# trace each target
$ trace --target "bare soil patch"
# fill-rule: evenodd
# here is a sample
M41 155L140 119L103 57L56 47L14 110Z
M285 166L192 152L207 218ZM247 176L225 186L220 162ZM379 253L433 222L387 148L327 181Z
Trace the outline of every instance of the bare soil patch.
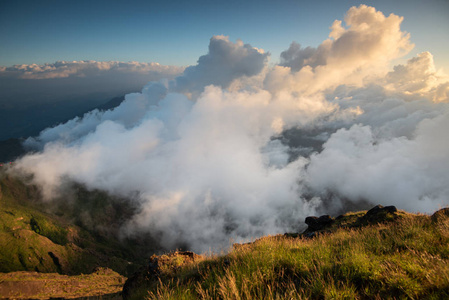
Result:
M21 272L0 273L0 299L91 299L122 299L121 292L126 278L115 272L106 268L98 268L94 273L86 275L69 276L56 273Z

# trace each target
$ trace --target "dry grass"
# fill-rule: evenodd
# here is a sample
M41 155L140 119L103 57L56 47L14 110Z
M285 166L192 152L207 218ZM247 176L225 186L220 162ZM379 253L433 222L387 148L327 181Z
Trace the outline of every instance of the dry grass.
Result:
M86 297L98 297L102 299L121 299L120 293L126 278L108 269L100 269L96 272L88 275L70 276L53 273L22 272L0 273L0 296L15 299L37 299L62 298L66 299Z
M263 238L254 243L234 248L228 255L212 257L183 266L175 272L162 272L158 280L146 287L141 287L140 295L146 294L148 299L350 299L383 299L387 298L430 299L449 299L449 227L446 219L441 219L435 223L429 216L408 214L400 212L396 221L357 228L353 227L339 228L335 227L332 233L320 235L314 239L292 238L281 236Z

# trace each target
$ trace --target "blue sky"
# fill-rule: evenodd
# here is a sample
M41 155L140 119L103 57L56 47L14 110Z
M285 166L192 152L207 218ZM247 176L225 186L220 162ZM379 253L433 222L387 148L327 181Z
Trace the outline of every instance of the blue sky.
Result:
M317 46L329 35L329 27L335 19L342 19L349 7L363 3L372 6L386 14L394 13L405 17L401 28L411 33L411 40L417 45L408 57L423 51L430 51L435 57L436 66L449 71L449 0L411 1L302 1L298 0L220 1L209 0L177 1L40 1L1 0L0 5L0 66L10 66L14 64L49 63L60 60L132 61L153 62L169 65L194 65L199 56L206 53L209 40L213 35L228 35L231 40L240 39L247 43L270 52L272 56L271 61L276 62L280 54L293 40L304 46Z

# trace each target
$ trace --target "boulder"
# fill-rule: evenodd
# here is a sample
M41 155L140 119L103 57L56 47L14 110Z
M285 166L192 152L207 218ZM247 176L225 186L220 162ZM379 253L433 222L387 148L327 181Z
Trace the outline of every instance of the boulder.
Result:
M394 219L397 217L395 213L397 212L397 208L394 206L387 206L385 207L381 205L376 205L376 206L367 211L367 213L363 216L359 218L359 222L362 223L381 223L389 220Z
M312 232L322 230L332 225L335 221L333 218L328 215L324 215L319 217L312 216L306 217L305 222L308 226L308 227L305 232Z
M366 216L370 216L379 214L380 213L385 213L385 212L389 213L393 213L397 212L397 208L394 206L388 206L384 207L381 205L376 205L376 206L367 211Z

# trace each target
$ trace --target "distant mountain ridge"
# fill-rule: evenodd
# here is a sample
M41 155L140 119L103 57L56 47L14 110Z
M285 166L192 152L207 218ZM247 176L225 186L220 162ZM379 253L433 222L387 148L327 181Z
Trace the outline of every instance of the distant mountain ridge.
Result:
M124 100L124 96L118 96L120 97L115 97L103 104L98 106L95 108L93 109L98 109L102 111L109 110L119 106Z
M32 136L39 134L39 132L49 127L62 123L64 123L76 117L81 117L86 113L95 109L102 110L102 111L112 109L120 105L124 101L124 96L118 96L102 104L90 108L69 109L61 115L56 115L49 118L45 116L49 113L45 112L40 118L42 120L32 125L32 121L27 123L31 124L26 126L34 126L34 129L28 129L19 127L15 132L16 137L8 138L4 140L0 140L0 163L8 163L23 155L27 152L25 148L23 148L22 143L25 137ZM0 122L9 122L8 126L0 127L3 131L15 124L9 124L12 122L21 122L21 120L14 121L17 119L22 119L26 120L32 117L30 115L40 114L39 110L35 111L25 112L17 112L12 115L7 116L7 118L12 120L4 120ZM25 136L21 135L20 132L24 133ZM0 136L5 136L4 134L0 134ZM38 120L39 117L35 116Z

